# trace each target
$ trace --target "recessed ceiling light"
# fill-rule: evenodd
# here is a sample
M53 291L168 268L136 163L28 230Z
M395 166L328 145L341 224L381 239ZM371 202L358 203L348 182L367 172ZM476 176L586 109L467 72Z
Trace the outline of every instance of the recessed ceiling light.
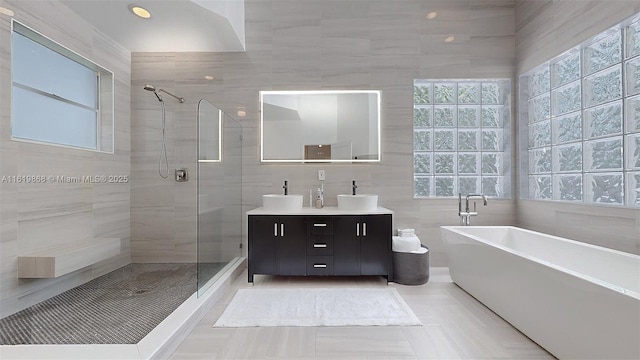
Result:
M450 43L454 41L455 39L455 37L453 36L449 36L445 38L444 42L446 43Z
M207 80L214 80L214 76L210 75L206 75L203 77Z
M142 7L135 5L132 4L128 6L130 11L136 15L137 16L141 18L147 19L151 17L151 13L146 9Z
M438 14L437 12L430 12L426 15L426 19L431 20L436 18Z
M242 117L246 116L246 111L242 110L238 110L237 113L238 116Z
M13 11L9 9L4 7L0 7L0 14L3 14L12 17L14 16L14 12Z

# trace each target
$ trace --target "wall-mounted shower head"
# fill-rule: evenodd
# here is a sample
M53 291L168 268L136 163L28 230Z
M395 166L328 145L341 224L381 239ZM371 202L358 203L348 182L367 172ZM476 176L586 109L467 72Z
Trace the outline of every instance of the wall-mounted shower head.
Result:
M148 91L152 91L156 96L161 103L163 101L161 97L156 90L155 86L148 84L147 83L144 87L144 89Z
M145 90L154 92L154 93L157 97L159 101L163 101L160 95L159 96L159 92L162 92L166 94L175 98L180 103L184 103L184 98L180 97L177 96L163 89L160 89L156 90L156 87L152 85L148 84L147 83L144 87Z

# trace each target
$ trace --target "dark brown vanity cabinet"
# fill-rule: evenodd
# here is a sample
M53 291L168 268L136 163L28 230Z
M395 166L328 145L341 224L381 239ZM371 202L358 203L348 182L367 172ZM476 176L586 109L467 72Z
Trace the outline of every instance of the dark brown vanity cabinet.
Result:
M249 245L248 252L249 260L248 264L249 282L253 282L253 274L280 275L297 275L304 274L306 270L306 249L305 245L306 231L304 224L304 216L264 216L249 216L249 224L248 231Z
M271 215L249 215L248 244L248 279L251 283L255 274L303 276L310 275L379 275L392 278L391 249L391 228L392 224L391 213L378 215L342 215L320 216L298 215L277 216Z
M392 229L392 219L390 214L383 214L379 215L347 216L338 216L334 217L336 232L334 240L336 251L334 258L334 266L337 272L339 271L345 275L381 275L390 278L392 274L392 251L391 247Z

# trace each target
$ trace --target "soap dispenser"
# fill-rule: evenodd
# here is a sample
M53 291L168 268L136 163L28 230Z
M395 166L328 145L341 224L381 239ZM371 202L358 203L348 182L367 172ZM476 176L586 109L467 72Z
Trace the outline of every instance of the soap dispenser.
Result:
M317 188L315 204L315 207L319 209L323 207L323 191L321 188Z

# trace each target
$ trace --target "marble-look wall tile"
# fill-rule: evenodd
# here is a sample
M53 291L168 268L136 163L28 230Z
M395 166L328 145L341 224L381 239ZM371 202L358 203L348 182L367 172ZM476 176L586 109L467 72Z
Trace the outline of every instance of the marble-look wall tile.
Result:
M129 213L130 205L129 184L64 184L47 182L46 184L0 183L0 318L13 313L129 263L130 259L129 245L130 229ZM114 72L115 86L115 154L100 153L12 140L10 131L11 87L10 18L0 14L0 165L0 176L18 176L22 175L47 176L129 175L130 167L130 55L128 51L97 31L57 0L32 2L9 0L1 0L0 5L15 11L15 19L34 29L87 58ZM17 279L17 256L37 251L81 244L99 237L116 237L121 239L121 251L119 255L56 279Z
M153 172L157 162L157 119L160 110L153 97L137 89L148 82L175 90L189 102L194 98L205 97L242 123L244 140L242 147L242 213L261 205L261 194L280 193L284 178L289 181L291 193L303 194L307 206L309 190L318 188L317 170L326 170L325 192L327 206L337 206L336 195L349 192L351 180L357 179L360 191L378 193L381 205L395 210L394 227L413 227L432 250L432 263L438 265L447 264L441 244L439 226L457 224L457 199L413 199L412 98L413 80L417 78L470 78L492 76L512 79L515 67L515 3L507 0L443 0L435 1L401 0L390 2L386 0L321 0L305 1L283 0L246 0L245 9L247 51L243 53L202 53L192 54L156 53L134 54L132 58L132 249L136 261L175 261L189 252L189 243L179 236L178 231L189 233L189 214L196 214L188 203L197 193L193 187L172 188ZM331 164L283 165L259 163L259 114L258 91L264 90L358 89L382 90L382 162L378 164ZM167 103L168 112L173 119L168 124L170 168L191 166L195 115L189 120L190 108ZM489 207L482 209L477 221L483 224L511 224L515 222L513 200L491 201ZM434 21L426 21L425 15L435 10L440 14ZM444 38L453 33L457 39L451 44L444 43ZM236 117L237 107L242 107L248 114L244 117ZM244 216L243 239L246 252L246 216ZM208 82L201 78L208 72L216 79ZM154 247L157 240L163 249Z
M517 76L575 46L640 11L640 2L622 0L592 1L570 0L516 0L516 22ZM518 200L517 205L517 222L519 226L576 240L633 253L640 254L640 210L636 209L528 200Z

